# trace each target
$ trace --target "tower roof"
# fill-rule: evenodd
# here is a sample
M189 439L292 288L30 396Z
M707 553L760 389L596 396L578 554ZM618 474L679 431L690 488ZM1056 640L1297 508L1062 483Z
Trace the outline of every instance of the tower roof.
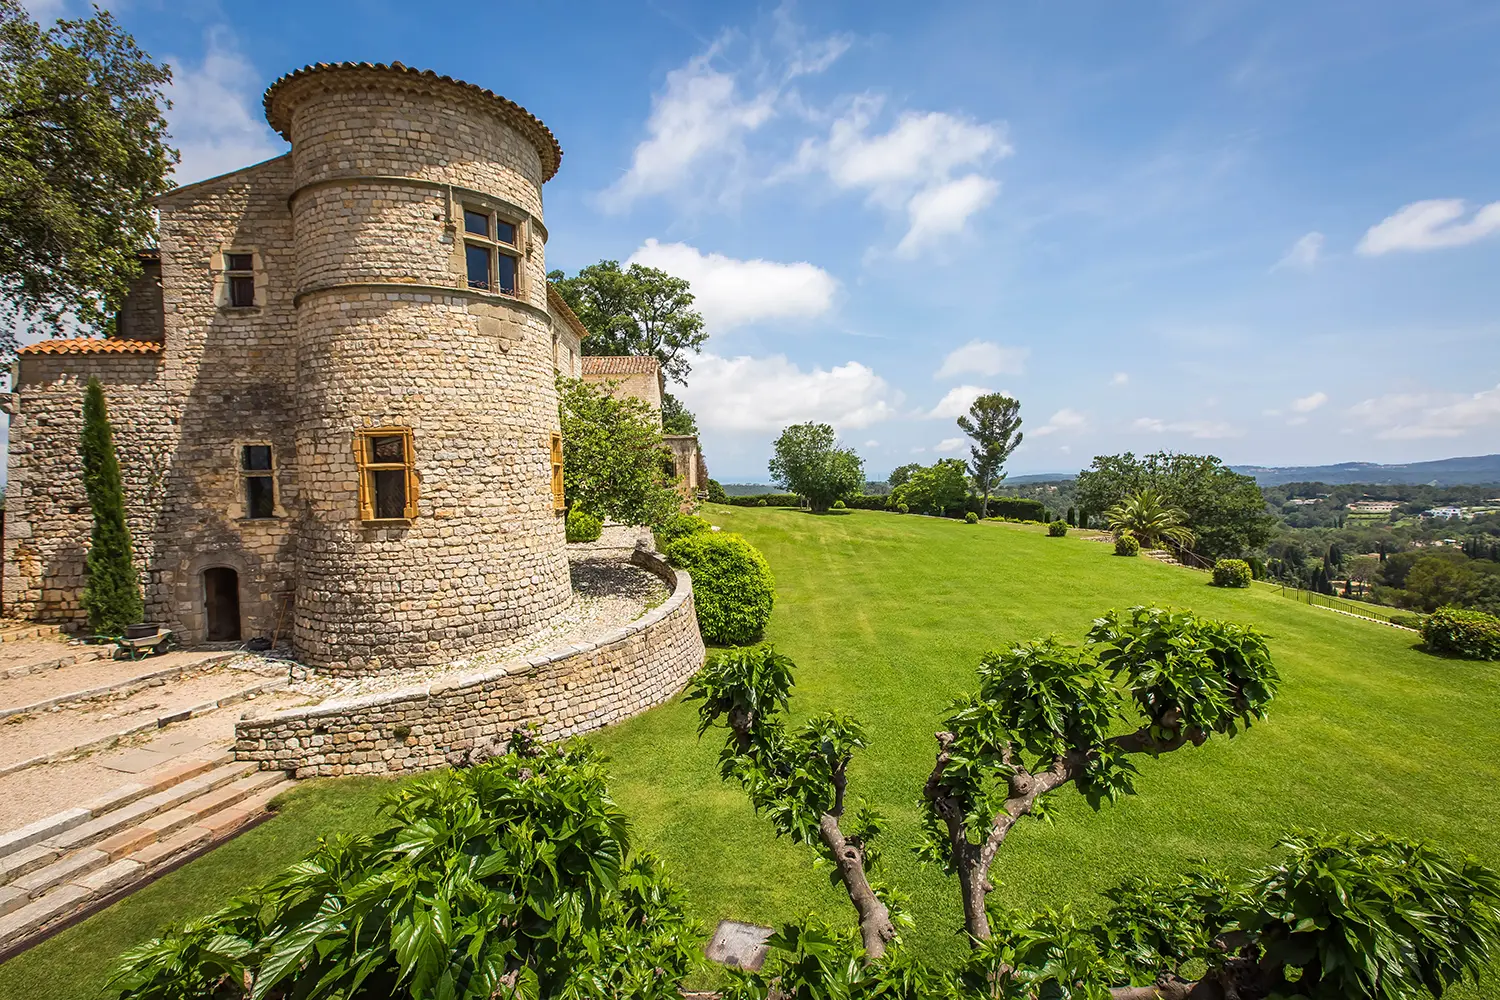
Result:
M266 90L263 101L267 122L290 142L290 109L283 98L292 83L314 75L329 74L385 74L403 78L411 84L446 89L479 101L532 142L541 157L544 182L551 179L559 169L562 151L556 138L546 125L520 105L489 90L430 70L418 70L398 62L390 63L346 62L312 64L283 75Z

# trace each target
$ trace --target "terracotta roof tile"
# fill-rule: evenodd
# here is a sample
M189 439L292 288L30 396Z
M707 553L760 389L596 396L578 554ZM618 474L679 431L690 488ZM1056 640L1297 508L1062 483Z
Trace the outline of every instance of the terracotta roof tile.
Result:
M20 349L18 353L24 355L105 354L161 354L164 345L158 341L88 338L67 338L46 340Z
M612 375L657 374L660 366L656 358L649 356L583 356L582 361L582 375Z
M520 105L484 88L429 70L419 70L395 61L390 64L346 61L334 63L315 63L287 73L271 84L264 94L263 104L268 122L284 138L291 142L289 117L276 103L277 94L295 80L318 73L331 72L366 71L398 74L436 83L447 84L494 103L501 116L530 139L541 154L544 182L551 179L559 169L562 151L554 134L537 118Z

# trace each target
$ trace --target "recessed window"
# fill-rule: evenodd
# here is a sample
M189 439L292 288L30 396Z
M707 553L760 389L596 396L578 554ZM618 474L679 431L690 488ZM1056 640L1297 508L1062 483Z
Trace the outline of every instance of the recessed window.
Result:
M242 308L255 306L255 298L254 256L250 253L227 253L225 257L225 269L229 303L231 307Z
M564 448L561 433L553 432L550 437L550 483L553 502L555 511L564 510L566 506L565 493L564 462Z
M246 508L246 517L253 519L274 518L275 496L273 459L271 445L243 445L241 449L240 471Z
M468 287L511 295L519 295L521 241L519 225L488 210L466 206L464 210L466 279Z
M356 431L355 447L359 478L359 506L361 519L366 521L409 520L416 517L417 483L414 461L412 432L410 428L392 427Z

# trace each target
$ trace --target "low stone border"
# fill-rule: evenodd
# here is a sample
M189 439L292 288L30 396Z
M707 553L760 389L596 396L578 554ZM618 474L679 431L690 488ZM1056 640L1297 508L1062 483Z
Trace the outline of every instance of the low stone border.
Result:
M463 762L471 751L491 745L521 725L536 724L543 740L551 741L600 728L666 701L701 667L705 655L688 574L670 567L661 555L637 547L630 561L660 576L673 591L669 599L640 618L595 639L422 685L239 721L236 725L236 759L257 761L262 769L293 771L297 778L421 770Z

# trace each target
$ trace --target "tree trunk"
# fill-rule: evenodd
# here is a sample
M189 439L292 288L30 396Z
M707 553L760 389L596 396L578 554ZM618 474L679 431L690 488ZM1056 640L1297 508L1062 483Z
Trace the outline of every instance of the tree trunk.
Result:
M986 897L990 887L986 872L982 869L976 851L973 857L964 857L959 873L966 931L974 941L988 940L991 936L985 905Z
M860 847L847 841L838 825L838 821L833 815L824 813L820 819L820 833L833 858L851 901L859 915L860 929L867 962L876 962L882 958L889 942L895 938L895 932L887 906L881 901L870 886L864 868L863 852Z

